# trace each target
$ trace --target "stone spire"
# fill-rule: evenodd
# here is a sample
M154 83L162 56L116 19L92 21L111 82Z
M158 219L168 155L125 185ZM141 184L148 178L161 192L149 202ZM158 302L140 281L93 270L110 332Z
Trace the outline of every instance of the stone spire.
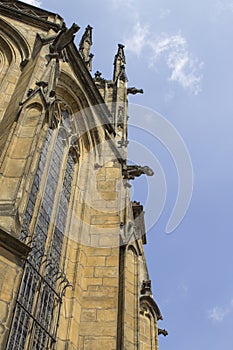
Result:
M79 51L84 61L89 67L90 70L91 66L91 62L93 57L93 54L90 53L90 51L92 44L92 30L93 28L89 25L88 25L81 39L79 46Z
M118 51L116 55L115 54L114 64L113 81L117 81L115 80L119 77L122 80L128 81L125 73L125 67L126 61L124 51L124 45L120 44L118 44Z

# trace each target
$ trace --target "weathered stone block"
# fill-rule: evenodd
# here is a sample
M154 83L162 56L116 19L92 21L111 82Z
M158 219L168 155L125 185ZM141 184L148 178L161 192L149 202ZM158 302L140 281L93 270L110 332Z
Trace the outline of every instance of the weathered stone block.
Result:
M89 287L87 286L91 286L102 285L102 278L90 277L91 278L86 278L86 285L88 289Z
M25 160L17 159L8 159L4 173L5 176L8 177L20 178L23 174L24 169L25 165Z
M83 309L81 313L81 321L86 322L90 322L90 321L92 322L97 320L97 310L95 309Z
M111 322L112 321L116 321L117 319L117 314L116 310L106 309L107 310L102 309L104 310L97 310L97 320L100 321L107 321Z
M108 192L115 191L115 187L116 185L115 181L111 180L107 180L109 181L98 181L97 186L97 191L104 192Z
M117 198L117 193L115 192L108 192L98 191L99 196L104 200L109 201L115 201Z
M105 262L106 258L103 256L89 256L87 259L87 266L105 266Z
M122 174L121 173L121 169L119 168L106 168L106 177L107 181L109 179L116 179L121 178Z
M110 278L107 277L103 278L103 285L106 286L118 286L118 278L114 277Z
M92 336L89 337L85 336L84 345L84 350L116 350L116 338L114 337L96 337L96 338Z
M116 308L117 304L117 299L116 297L112 298L100 297L84 297L82 300L82 307L85 308L89 308L104 309L109 308L111 309Z
M106 266L118 266L119 261L119 257L117 256L108 256L106 259Z
M87 277L93 277L94 275L94 267L85 267L84 272L84 276Z
M0 196L0 200L14 200L17 194L18 187L20 182L19 179L15 178L1 178L0 181L0 189L1 187Z
M14 145L13 146L11 154L11 158L22 159L24 159L28 157L30 152L31 144L31 140L27 138L18 138Z
M89 322L88 327L87 327L85 323L82 323L80 326L80 334L84 336L115 336L116 334L116 329L115 322L111 323L112 322L99 322L98 324L95 322Z
M91 224L94 225L99 225L97 226L105 227L105 225L111 225L118 224L119 222L119 216L117 215L101 215L97 216L92 216L91 220Z
M95 267L95 271L94 275L97 277L113 277L117 276L118 271L118 267Z

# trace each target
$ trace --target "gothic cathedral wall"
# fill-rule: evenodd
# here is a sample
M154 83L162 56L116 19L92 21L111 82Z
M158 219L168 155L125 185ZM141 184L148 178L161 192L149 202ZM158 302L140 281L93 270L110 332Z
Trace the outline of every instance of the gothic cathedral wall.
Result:
M0 348L8 350L22 349L91 350L120 350L158 350L158 332L157 321L161 317L160 312L153 300L150 287L142 287L149 278L143 251L145 240L143 210L139 208L141 220L136 232L132 232L133 222L137 220L130 199L126 176L123 172L127 170L127 152L119 153L119 141L127 147L127 128L124 123L127 118L127 80L124 71L125 59L122 45L120 45L115 60L114 80L109 84L108 97L103 92L104 80L92 78L89 72L91 65L89 50L91 43L91 26L87 27L78 51L73 42L74 36L80 27L74 24L70 29L66 29L62 17L17 1L4 1L0 5L0 148L1 152L0 169ZM115 118L110 117L115 107ZM116 105L112 102L116 95Z

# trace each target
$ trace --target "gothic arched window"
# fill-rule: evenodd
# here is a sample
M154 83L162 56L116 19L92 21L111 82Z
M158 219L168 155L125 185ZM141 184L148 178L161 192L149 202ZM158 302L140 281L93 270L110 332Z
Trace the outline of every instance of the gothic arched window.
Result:
M57 105L56 116L60 120L56 120L57 127L54 129L48 128L31 191L21 232L20 239L30 245L32 249L26 262L18 297L16 303L14 315L8 341L7 350L22 349L34 349L38 350L51 349L55 343L63 292L66 287L70 285L62 268L63 262L64 236L66 232L67 219L72 190L72 185L75 168L75 161L69 140L72 136L69 111L62 105Z

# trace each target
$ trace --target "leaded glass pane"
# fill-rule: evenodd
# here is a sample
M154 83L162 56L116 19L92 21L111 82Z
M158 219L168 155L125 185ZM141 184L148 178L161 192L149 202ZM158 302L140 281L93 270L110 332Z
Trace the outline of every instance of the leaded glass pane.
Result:
M54 231L53 238L51 246L49 253L49 261L51 261L51 265L46 268L46 276L50 277L53 284L55 284L57 276L55 275L59 273L59 265L55 265L54 262L59 262L61 257L62 243L65 230L67 214L68 214L68 208L70 199L72 180L74 171L74 167L75 163L71 153L69 153L67 161L66 166L63 183L61 194L59 202L58 211L56 218L55 226ZM51 275L52 271L54 273Z
M48 231L51 224L51 216L56 192L58 188L58 183L64 155L64 143L61 135L58 134L54 147L49 167L48 175L43 196L41 202L36 224L31 242L32 249L26 263L24 272L18 297L10 335L8 343L7 350L25 349L27 338L30 331L30 349L42 350L49 349L55 341L57 320L58 315L55 315L54 310L58 311L61 304L61 298L56 288L57 280L61 290L67 282L64 274L59 268L61 260L63 242L68 212L74 168L75 163L71 154L68 155L55 221L49 251L45 254ZM29 233L29 226L34 213L35 205L40 188L41 180L46 161L46 157L53 132L49 129L40 158L37 172L34 181L26 212L20 239L25 240Z
M49 145L51 141L52 133L53 132L49 129L47 132L45 141L41 154L39 161L37 173L36 173L32 187L31 193L26 211L25 217L22 228L20 238L23 242L27 238L29 230L29 227L34 209L35 204L39 189L43 170L45 165L46 157L48 150Z

